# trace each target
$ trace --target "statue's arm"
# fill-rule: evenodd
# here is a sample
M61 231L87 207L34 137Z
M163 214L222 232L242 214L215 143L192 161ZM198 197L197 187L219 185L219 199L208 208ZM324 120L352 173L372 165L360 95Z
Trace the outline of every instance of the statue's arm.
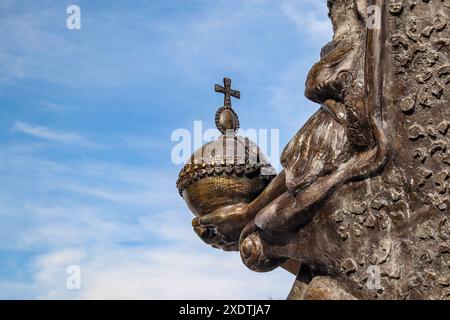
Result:
M282 194L287 192L285 171L286 170L282 170L271 182L264 190L261 194L248 205L247 212L249 218L253 219L259 212Z

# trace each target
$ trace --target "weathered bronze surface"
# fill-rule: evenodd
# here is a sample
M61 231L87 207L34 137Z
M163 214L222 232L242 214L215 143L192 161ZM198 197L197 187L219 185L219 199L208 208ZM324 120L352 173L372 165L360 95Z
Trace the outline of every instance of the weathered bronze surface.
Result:
M450 230L449 211L450 179L450 56L450 0L328 0L334 32L333 41L323 47L320 61L312 67L306 82L306 97L320 104L320 108L286 146L280 159L284 169L260 192L255 190L256 198L251 201L226 201L214 211L194 219L193 228L205 242L225 250L239 250L244 264L254 271L265 272L280 266L298 275L288 299L450 299ZM368 8L374 5L380 9L381 28L368 28Z
M177 183L177 188L191 210L198 218L212 213L219 209L225 208L229 211L232 207L235 212L239 212L239 208L246 205L256 198L267 186L277 173L266 159L256 144L247 138L236 135L239 125L239 120L231 104L231 97L240 98L240 92L231 89L231 79L224 78L224 87L215 84L215 91L224 94L224 105L217 110L215 118L217 128L222 134L217 140L206 144L196 151L180 173ZM203 237L207 236L215 238L213 245L225 249L237 249L239 235L243 226L232 226L232 231L221 233L215 225L206 225L196 229L197 233Z
M211 213L218 208L239 203L249 203L259 195L275 175L275 171L260 152L258 147L251 140L233 134L227 135L220 135L218 140L208 143L194 153L181 172L177 183L180 193L193 213L199 216ZM261 175L261 170L269 170L270 175Z

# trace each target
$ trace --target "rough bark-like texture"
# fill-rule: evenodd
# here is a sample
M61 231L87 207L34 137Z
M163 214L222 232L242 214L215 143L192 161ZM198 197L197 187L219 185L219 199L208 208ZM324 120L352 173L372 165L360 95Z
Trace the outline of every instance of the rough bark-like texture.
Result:
M339 188L316 210L313 220L295 236L294 245L288 250L291 255L335 278L349 279L352 283L349 291L359 297L394 299L444 299L450 296L450 224L448 212L450 164L449 142L450 112L449 106L450 60L450 29L447 23L450 16L450 1L415 1L391 1L387 9L385 30L387 44L381 61L382 72L382 108L380 116L392 142L393 151L387 164L380 174L362 181L348 183ZM376 265L381 272L381 287L377 290L368 290L366 284L369 276L368 267ZM304 246L311 246L315 251L304 250Z

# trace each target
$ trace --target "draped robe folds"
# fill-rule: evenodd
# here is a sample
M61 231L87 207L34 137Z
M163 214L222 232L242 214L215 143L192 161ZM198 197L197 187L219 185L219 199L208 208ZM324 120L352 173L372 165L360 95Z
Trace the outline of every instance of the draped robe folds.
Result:
M318 110L298 132L285 148L282 153L281 162L286 174L286 186L290 192L297 192L311 184L320 176L330 171L342 160L341 158L347 145L347 141L346 128L340 123L336 119L331 113L322 107Z

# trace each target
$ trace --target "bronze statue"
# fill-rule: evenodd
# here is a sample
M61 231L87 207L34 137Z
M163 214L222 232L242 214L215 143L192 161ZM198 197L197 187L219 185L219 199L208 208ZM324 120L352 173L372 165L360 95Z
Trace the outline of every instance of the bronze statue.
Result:
M333 40L322 49L320 61L312 67L306 82L306 97L320 104L320 108L286 146L281 157L282 171L275 177L269 173L265 180L261 170L270 167L262 155L260 165L252 167L247 158L242 162L244 168L254 168L245 178L245 186L253 185L253 192L245 190L245 196L234 197L236 184L218 186L221 194L227 194L228 201L217 202L193 220L194 231L207 243L225 250L239 250L244 264L254 271L265 272L281 266L297 275L289 299L445 299L450 297L450 223L449 219L450 165L449 129L450 125L450 28L447 24L450 14L450 0L327 0L334 33ZM237 116L231 108L230 95L239 96L235 91L232 95L226 79L225 88L219 88L226 96L223 110L228 112L218 116L218 128L226 129L222 139L233 139L238 126ZM178 186L185 199L192 198L200 204L211 202L213 195L201 187L194 191L186 191L189 184L182 184L184 173L179 180ZM235 163L224 164L223 177L238 177ZM246 153L260 153L253 144L248 144ZM373 18L381 20L379 29L370 24Z

